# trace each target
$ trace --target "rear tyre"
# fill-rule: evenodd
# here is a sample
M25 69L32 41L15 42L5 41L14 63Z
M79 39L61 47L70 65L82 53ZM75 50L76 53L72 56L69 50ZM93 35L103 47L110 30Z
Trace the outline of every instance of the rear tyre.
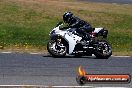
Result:
M54 57L64 57L65 56L67 52L67 48L64 44L60 42L61 43L58 43L54 40L50 40L47 45L47 49L50 54Z
M94 54L97 58L104 59L108 59L112 54L112 48L110 44L105 40L99 40L97 45L95 47Z

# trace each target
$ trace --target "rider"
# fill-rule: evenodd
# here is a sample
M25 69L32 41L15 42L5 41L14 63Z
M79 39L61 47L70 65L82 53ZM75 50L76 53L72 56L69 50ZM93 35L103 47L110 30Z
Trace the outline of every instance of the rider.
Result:
M85 21L80 19L77 17L73 16L73 13L71 12L65 12L63 16L63 21L68 24L69 27L72 28L77 28L77 31L83 35L83 39L88 40L90 39L90 37L88 33L91 32L92 32L93 29L91 25Z

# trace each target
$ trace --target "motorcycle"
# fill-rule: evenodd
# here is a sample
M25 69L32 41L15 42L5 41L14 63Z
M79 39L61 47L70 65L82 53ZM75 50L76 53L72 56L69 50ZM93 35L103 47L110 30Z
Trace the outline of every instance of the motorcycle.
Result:
M110 44L109 44L107 40L108 30L107 30L103 28L93 28L93 30L90 34L89 32L90 40L86 41L88 40L83 39L84 36L79 33L76 28L64 27L61 26L65 25L61 22L59 22L53 29L50 33L49 35L50 37L49 41L47 45L47 49L50 54L54 57L62 57L66 56L66 54L70 55L79 56L92 56L93 53L96 57L96 58L100 58L107 59L112 55L112 48Z

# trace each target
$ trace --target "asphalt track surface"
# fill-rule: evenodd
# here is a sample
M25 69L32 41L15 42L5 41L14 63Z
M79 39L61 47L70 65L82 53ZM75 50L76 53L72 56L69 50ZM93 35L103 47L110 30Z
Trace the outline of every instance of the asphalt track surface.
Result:
M0 53L0 85L34 85L53 86L79 86L76 81L77 70L80 65L86 70L87 74L128 74L132 75L132 57L115 57L113 56L108 59L96 59L94 56L90 57L79 57L67 56L64 58L54 58L50 56L46 55L38 54L34 54L22 53L24 54L18 53ZM104 84L102 83L98 84L94 84L90 83L92 84L87 84L83 86L87 86L98 87L96 86L103 87L132 87L132 83L126 84Z
M132 4L132 0L79 0L82 1L95 2L110 3L114 3L123 4Z

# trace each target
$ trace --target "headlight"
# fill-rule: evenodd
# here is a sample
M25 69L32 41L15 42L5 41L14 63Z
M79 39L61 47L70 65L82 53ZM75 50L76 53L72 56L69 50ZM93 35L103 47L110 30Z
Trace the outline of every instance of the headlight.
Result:
M50 35L51 34L55 34L55 30L51 31Z

